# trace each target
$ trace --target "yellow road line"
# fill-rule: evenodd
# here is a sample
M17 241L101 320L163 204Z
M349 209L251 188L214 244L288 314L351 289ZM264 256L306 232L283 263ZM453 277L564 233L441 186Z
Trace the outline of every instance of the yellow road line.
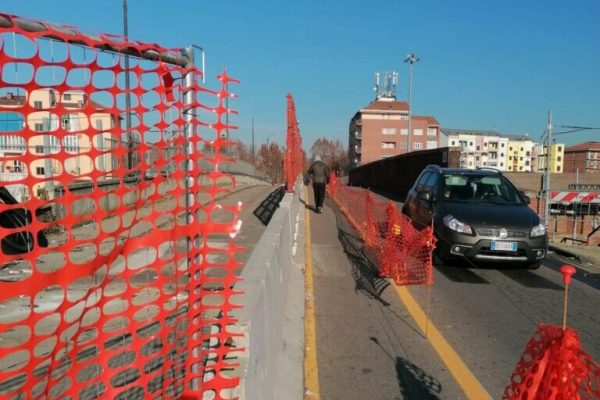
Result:
M465 394L468 399L479 400L491 399L490 395L481 384L456 352L445 339L430 319L427 323L427 317L422 309L406 287L395 285L392 281L392 284L395 288L397 293L414 320L424 333L426 328L428 332L428 338L433 347Z
M305 292L306 296L305 309L305 350L304 373L304 384L305 390L304 399L316 400L320 399L319 389L318 372L316 345L316 335L314 297L313 270L311 244L310 219L310 213L308 207L305 211L306 230L305 235ZM308 198L308 194L305 187L305 198Z

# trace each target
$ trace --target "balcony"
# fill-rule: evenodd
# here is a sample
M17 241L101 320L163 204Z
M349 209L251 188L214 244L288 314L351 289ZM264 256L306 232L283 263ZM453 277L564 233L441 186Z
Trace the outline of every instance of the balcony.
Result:
M13 182L22 180L26 178L27 174L22 172L1 172L0 175L0 182Z

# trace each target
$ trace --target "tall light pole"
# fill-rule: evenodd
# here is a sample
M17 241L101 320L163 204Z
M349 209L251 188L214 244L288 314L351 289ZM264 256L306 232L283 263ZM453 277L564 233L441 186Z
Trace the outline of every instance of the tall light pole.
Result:
M133 167L133 139L131 131L132 121L131 115L130 78L130 70L129 55L126 54L124 59L125 75L125 85L126 93L125 100L126 104L125 106L127 114L126 115L126 123L128 143L127 168L130 169ZM123 0L122 4L123 12L123 32L125 40L128 41L128 11L127 0Z
M550 167L551 157L552 135L552 111L548 111L548 115L546 133L547 144L546 145L546 158L544 186L545 195L544 208L544 221L549 229L549 211L551 198L550 189L550 174L551 172Z
M411 130L412 108L412 84L413 68L413 64L420 60L413 52L405 58L404 62L409 64L409 93L408 116L408 121L407 144L407 153L411 151Z

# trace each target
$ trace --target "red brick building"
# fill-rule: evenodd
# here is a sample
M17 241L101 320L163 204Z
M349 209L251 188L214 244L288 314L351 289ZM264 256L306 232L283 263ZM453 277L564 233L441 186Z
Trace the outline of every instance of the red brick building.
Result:
M564 172L569 172L574 173L578 171L580 173L600 173L600 142L587 142L567 147L564 151Z
M349 158L351 168L356 166L407 152L409 108L407 102L397 101L391 97L380 97L357 112L350 121L349 130ZM412 115L411 120L410 151L415 151L436 148L440 146L440 124L434 116L420 116Z

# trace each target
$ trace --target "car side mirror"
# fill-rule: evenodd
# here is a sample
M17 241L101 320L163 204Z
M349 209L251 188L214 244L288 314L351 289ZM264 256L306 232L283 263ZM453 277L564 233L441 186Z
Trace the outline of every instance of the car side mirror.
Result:
M520 193L528 205L531 204L531 198L528 196L522 191L520 191Z
M427 191L420 191L418 192L417 193L417 198L424 201L431 202L432 200L432 196L431 192Z

